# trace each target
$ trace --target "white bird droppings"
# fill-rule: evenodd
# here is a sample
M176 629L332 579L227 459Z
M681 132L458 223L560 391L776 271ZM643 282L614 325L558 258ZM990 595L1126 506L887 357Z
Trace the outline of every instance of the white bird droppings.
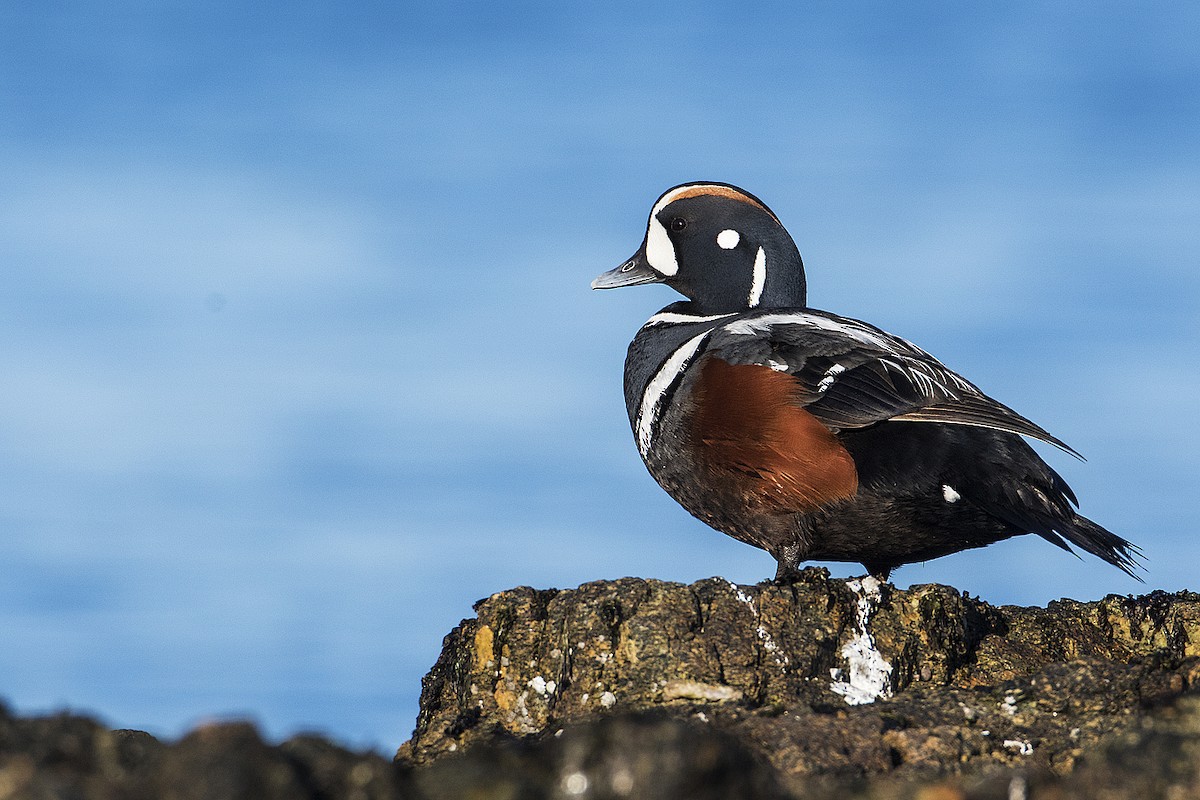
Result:
M830 670L834 679L830 687L833 692L843 696L848 705L857 705L871 703L878 699L891 696L890 679L893 667L880 653L869 630L870 619L881 598L880 583L872 576L847 581L847 586L858 598L856 610L856 636L843 646L841 653L848 663L848 678L843 670Z
M740 241L740 235L737 230L729 229L724 229L716 236L716 241L719 247L729 250L735 248Z
M760 619L757 607L753 598L748 595L741 587L731 581L726 580L736 598L748 608L756 623L756 631L764 649L773 656L776 662L782 669L787 663L787 657L779 652L778 646L769 632L765 628Z
M1003 746L1007 749L1014 750L1019 754L1024 756L1032 754L1034 750L1033 744L1027 741L1007 739L1003 741Z
M947 503L954 503L961 499L961 496L954 488L947 484L942 486L943 497Z

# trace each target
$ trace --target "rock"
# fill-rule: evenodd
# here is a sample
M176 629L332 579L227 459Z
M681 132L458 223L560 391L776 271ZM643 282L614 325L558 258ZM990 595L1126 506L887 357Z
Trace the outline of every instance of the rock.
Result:
M1121 776L1094 777L1123 763L1112 751L1161 759L1195 745L1195 732L1157 727L1164 710L1200 679L1200 595L1155 593L1139 598L1111 596L1092 604L1063 600L1038 608L995 607L944 586L926 585L904 590L830 579L827 571L809 567L795 585L742 587L717 578L686 585L634 579L592 583L567 591L521 588L499 593L475 605L477 614L447 635L440 658L422 683L421 710L413 737L398 753L428 792L444 760L468 771L476 752L496 781L507 763L526 777L518 796L537 796L528 782L536 772L538 791L549 792L566 778L564 745L553 740L592 741L609 753L602 722L617 726L661 725L686 724L689 736L729 748L728 757L770 766L779 784L796 796L914 796L914 791L944 791L946 797L1009 796L1015 779L1069 796L1083 780L1119 781ZM666 765L645 774L665 771L680 755L643 743L633 748ZM637 784L629 796L688 797Z
M315 736L298 736L274 747L264 743L253 726L242 722L202 726L175 744L164 744L143 731L107 730L91 719L66 714L28 719L14 718L0 707L0 798L39 800L57 798L96 800L227 800L389 800L413 796L405 771L375 754L353 753Z
M720 800L724 798L786 799L771 768L733 737L700 724L662 714L623 714L604 717L563 730L537 743L508 740L472 750L470 754L447 757L415 773L418 788L427 800L456 800L467 797L483 800L534 800L538 798L687 798L691 800Z

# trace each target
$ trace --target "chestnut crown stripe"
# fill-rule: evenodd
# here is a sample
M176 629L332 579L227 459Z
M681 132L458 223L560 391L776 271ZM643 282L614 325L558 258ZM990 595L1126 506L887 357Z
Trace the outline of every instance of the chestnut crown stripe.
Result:
M704 196L713 196L726 198L745 203L761 210L766 213L778 224L783 225L772 211L756 198L736 188L722 184L687 184L677 187L663 195L652 209L651 214L652 218L673 202L691 197Z

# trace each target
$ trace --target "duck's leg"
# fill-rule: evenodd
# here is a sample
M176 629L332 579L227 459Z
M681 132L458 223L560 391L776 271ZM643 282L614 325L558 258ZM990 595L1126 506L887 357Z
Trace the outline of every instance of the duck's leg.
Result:
M870 576L874 578L881 584L888 582L889 577L894 565L885 563L874 562L868 561L861 562L868 572Z
M777 561L777 572L772 582L777 585L789 585L795 583L800 577L799 565L802 560L802 546L798 543L786 545L778 552L773 554Z

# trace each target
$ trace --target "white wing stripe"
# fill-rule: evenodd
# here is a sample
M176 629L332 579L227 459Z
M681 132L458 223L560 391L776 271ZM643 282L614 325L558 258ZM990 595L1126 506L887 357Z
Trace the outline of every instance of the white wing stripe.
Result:
M835 363L825 372L823 377L819 382L817 388L817 393L824 393L833 385L836 380L838 375L846 370L844 365Z

